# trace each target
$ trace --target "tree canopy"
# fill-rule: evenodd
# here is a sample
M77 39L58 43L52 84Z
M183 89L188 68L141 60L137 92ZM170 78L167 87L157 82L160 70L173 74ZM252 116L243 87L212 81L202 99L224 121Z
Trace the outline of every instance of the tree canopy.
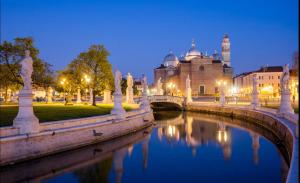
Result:
M25 50L29 50L31 56L33 60L33 66L32 83L34 87L41 87L46 88L53 84L53 71L50 64L46 62L39 58L39 51L34 45L34 40L30 37L26 37L24 38L15 38L13 42L4 41L0 46L0 73L1 78L0 83L0 88L5 90L15 88L20 88L23 84L22 80L19 73L20 71L20 67L19 63L25 55Z

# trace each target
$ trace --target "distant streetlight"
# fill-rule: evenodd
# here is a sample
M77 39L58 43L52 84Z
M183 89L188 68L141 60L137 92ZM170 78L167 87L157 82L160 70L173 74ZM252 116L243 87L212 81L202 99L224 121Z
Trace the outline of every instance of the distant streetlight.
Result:
M65 89L64 84L66 83L66 79L64 77L60 83L62 85L63 89L63 96L65 104L65 106L67 102L65 93Z

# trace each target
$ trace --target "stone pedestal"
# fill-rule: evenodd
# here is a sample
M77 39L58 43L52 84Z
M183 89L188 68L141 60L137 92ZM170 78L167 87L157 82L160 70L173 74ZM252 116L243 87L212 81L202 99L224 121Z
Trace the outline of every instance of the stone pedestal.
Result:
M223 107L224 106L226 101L225 100L225 94L222 90L220 97L220 105Z
M82 102L81 99L81 95L80 88L78 88L77 91L77 98L76 102L77 104Z
M260 94L256 91L255 90L252 94L251 108L254 109L255 109L259 107L260 107L258 95Z
M126 117L125 113L126 115L126 111L123 109L122 104L122 94L120 93L114 93L114 107L111 112L111 114L116 115L117 117L117 119L123 119Z
M191 96L192 91L191 88L187 88L186 91L186 101L187 103L192 102L192 94Z
M291 104L290 97L290 92L289 90L285 90L281 92L281 95L280 106L277 112L279 116L281 116L285 114L292 113L290 114L294 114L294 111Z
M53 90L50 88L48 88L47 93L47 103L52 103L52 94Z
M133 88L127 87L126 92L126 103L131 104L135 103L134 102L133 97Z
M147 94L145 95L143 94L140 108L143 109L148 112L151 111L150 103L149 103L148 99Z
M32 90L22 90L19 94L19 110L17 115L13 122L13 126L19 128L20 132L20 134L33 133L38 133L39 131L39 122L38 118L34 115L32 103L32 96L33 98Z
M111 91L109 90L104 90L103 103L105 104L112 103L111 95Z

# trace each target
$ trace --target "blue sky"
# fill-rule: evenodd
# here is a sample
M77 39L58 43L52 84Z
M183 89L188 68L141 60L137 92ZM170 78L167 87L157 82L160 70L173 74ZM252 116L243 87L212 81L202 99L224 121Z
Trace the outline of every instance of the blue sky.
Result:
M17 37L30 36L34 38L36 46L40 49L40 57L53 65L55 69L62 69L81 52L87 50L91 44L104 44L111 54L109 59L114 69L119 68L123 74L130 72L137 78L145 72L151 82L153 77L153 69L161 64L164 57L170 48L178 56L187 51L191 44L191 40L195 39L197 48L204 52L212 53L215 49L220 51L223 34L228 33L231 41L232 63L236 74L258 68L263 65L282 65L286 63L291 63L293 52L299 49L298 44L299 18L298 0L214 0L207 1L196 0L124 1L62 0L1 0L1 41L6 40L10 41Z

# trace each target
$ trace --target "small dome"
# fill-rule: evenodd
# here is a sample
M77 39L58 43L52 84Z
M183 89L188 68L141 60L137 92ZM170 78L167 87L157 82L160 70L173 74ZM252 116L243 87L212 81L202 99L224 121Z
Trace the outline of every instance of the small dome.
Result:
M186 54L187 58L189 56L201 56L202 55L201 52L197 50L195 45L195 41L193 39L192 44L192 46Z
M170 51L169 54L167 54L164 58L164 66L165 66L167 67L172 66L176 67L179 62L178 59L175 54L172 53L172 51Z

